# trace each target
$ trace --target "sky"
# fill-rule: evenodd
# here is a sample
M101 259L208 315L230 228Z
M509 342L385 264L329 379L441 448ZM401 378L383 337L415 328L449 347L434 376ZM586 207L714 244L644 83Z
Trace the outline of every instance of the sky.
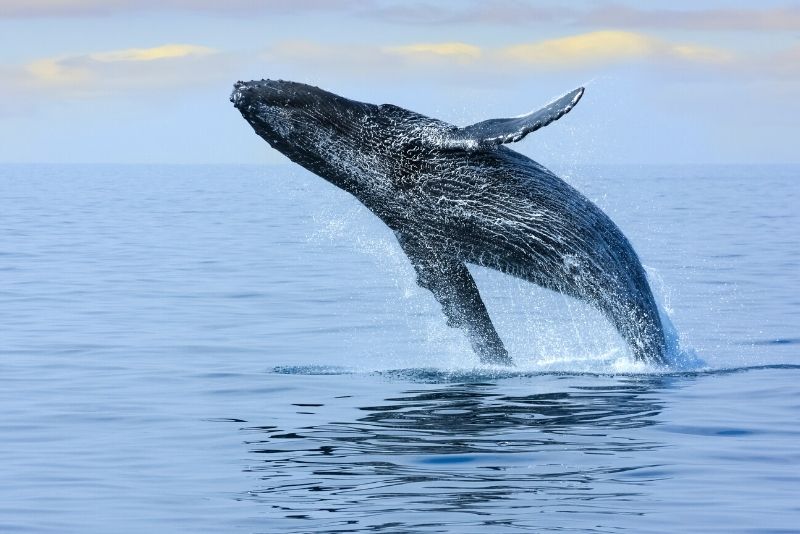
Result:
M800 72L800 4L796 2L688 0L635 2L488 0L479 1L307 0L0 0L0 163L221 163L270 164L288 161L257 137L228 100L234 81L276 77L309 83L360 101L396 104L461 126L487 119L524 114L581 85L587 93L570 114L512 147L539 161L562 164L798 163Z

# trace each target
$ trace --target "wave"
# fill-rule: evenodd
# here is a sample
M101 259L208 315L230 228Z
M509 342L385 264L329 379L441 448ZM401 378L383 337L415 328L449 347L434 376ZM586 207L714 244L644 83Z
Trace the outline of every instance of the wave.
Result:
M723 375L769 370L800 371L800 364L765 364L761 365L701 369L689 371L664 368L660 371L644 372L618 372L614 373L585 371L524 370L520 369L481 367L458 369L417 368L374 370L363 370L338 366L301 365L297 366L278 366L268 371L275 374L296 375L370 375L408 381L439 383L444 382L479 382L483 381L551 376L565 377L576 376L600 377L607 376L636 377L693 377Z

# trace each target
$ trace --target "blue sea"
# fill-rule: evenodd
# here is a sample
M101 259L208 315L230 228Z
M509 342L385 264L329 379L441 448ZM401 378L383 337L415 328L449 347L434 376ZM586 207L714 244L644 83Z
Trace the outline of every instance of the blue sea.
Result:
M0 175L0 532L70 533L211 532L273 533L800 532L800 166L585 166L553 169L604 209L629 237L648 271L658 301L676 328L680 345L668 370L637 363L607 320L586 305L487 269L471 268L499 332L518 365L512 369L481 366L461 334L449 328L432 296L415 285L413 271L388 229L350 196L303 170L288 166L206 166L4 165Z

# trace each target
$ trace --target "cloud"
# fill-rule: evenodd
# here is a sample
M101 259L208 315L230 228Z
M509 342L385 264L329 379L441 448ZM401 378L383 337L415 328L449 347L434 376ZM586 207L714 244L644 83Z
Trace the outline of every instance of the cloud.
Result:
M167 65L170 70L176 67L175 61L164 61L169 60L198 58L215 54L215 50L202 46L182 44L168 44L150 48L136 48L77 55L38 59L21 67L14 77L19 85L28 89L37 88L58 88L76 94L83 94L87 92L101 92L115 87L118 89L128 85L139 87L150 85L160 86L174 82L179 76L184 82L197 76L187 76L186 69L167 72L162 67ZM142 68L130 65L136 62L154 62L161 63Z
M24 65L2 67L5 82L3 92L33 100L40 98L55 99L95 97L134 91L138 92L187 86L230 77L235 60L209 47L189 44L167 44L149 48L135 48L37 59Z
M275 43L261 54L261 59L268 63L270 71L275 71L277 67L291 71L287 76L293 75L299 69L307 80L309 73L325 72L360 77L406 78L420 72L454 65L466 68L480 60L483 52L479 46L458 42L428 43L414 43L392 46L319 43L301 40L292 40Z
M276 43L261 55L261 63L256 65L256 72L313 83L327 83L332 80L400 84L415 80L425 80L431 83L476 87L496 86L536 77L566 74L574 79L585 80L604 75L631 75L665 84L710 82L754 87L766 83L785 91L796 90L800 84L800 44L775 51L744 52L685 41L668 40L640 32L609 30L576 34L564 37L500 46L479 46L468 42L408 43L388 46L321 43L298 41Z
M729 8L707 9L649 9L620 4L605 4L595 8L584 9L556 4L544 5L540 2L496 0L484 0L479 2L463 2L446 5L431 2L410 4L398 3L374 2L361 13L383 21L420 25L467 24L521 26L564 24L573 26L627 29L668 29L710 31L736 31L747 30L770 31L800 31L800 6L793 5L744 9Z
M268 50L265 57L269 62L313 72L324 70L372 77L376 75L408 77L411 73L424 71L427 76L448 77L455 75L481 77L497 74L515 75L541 71L566 70L582 70L631 63L669 65L676 67L723 65L733 62L736 57L727 50L688 43L670 42L640 33L621 31L601 31L574 35L560 38L500 47L481 47L463 42L415 43L393 46L324 45L303 41L279 43Z
M87 58L100 62L133 61L149 61L172 58L182 58L190 56L203 56L215 53L215 50L204 46L181 44L169 44L151 48L136 48L91 54Z
M397 0L106 0L1 0L0 5L0 18L108 16L113 14L137 12L187 12L239 16L276 15L302 15L315 12L342 14L397 24L432 25L466 24L522 26L563 24L581 27L596 27L626 29L673 29L707 31L795 31L800 30L800 6L789 3L785 6L771 7L696 9L655 9L617 3L584 8L554 2L549 5L529 0L486 0L467 2L435 2L429 1L405 2Z
M332 11L356 8L360 3L354 0L168 0L1 0L0 5L0 18L74 17L91 16L106 16L119 13L171 11L194 12L203 12L215 14L229 14L237 16L258 14L305 13L311 11Z
M122 0L109 0L105 1L95 0L4 0L0 5L0 18L54 17L63 17L107 14L125 10L129 2Z
M4 81L0 89L0 101L5 102L6 111L47 102L125 95L139 97L149 94L163 95L210 86L227 87L231 80L246 77L245 71L315 82L323 75L329 80L403 81L425 79L438 83L470 84L476 87L507 82L546 73L570 72L584 79L610 72L614 67L632 68L669 81L726 80L744 83L772 80L795 84L800 82L800 45L775 53L740 55L725 49L663 39L639 32L608 30L495 47L455 41L403 43L392 45L375 45L324 43L297 40L278 42L264 51L228 53L196 44L173 43L150 47L110 50L37 59L23 65L0 65L0 75Z
M548 40L540 42L515 45L499 50L497 54L506 61L545 66L554 68L563 67L567 68L577 65L603 63L643 58L653 53L654 48L654 39L644 35L629 32L611 31L602 31Z
M91 78L91 74L87 69L80 67L63 65L57 59L41 59L32 62L26 65L23 70L28 76L18 76L18 78L23 78L27 83L24 85L33 86L37 85L46 86L77 86L89 82Z
M612 25L619 28L675 29L708 31L771 30L775 31L780 30L791 31L800 30L800 6L792 5L781 7L746 9L725 8L721 9L695 9L689 10L667 9L644 9L621 5L610 5L592 10L576 18L580 23L598 25Z
M708 47L685 43L672 43L640 33L621 31L599 31L532 43L510 46L497 51L497 56L507 62L514 62L529 65L560 69L591 65L601 65L639 60L657 60L667 58L689 62L710 63L720 63L729 61L734 57L731 53L722 49Z
M482 54L481 48L477 46L459 42L446 42L444 43L420 43L401 46L387 47L383 49L386 53L399 55L422 60L441 57L452 58L460 62L467 62L479 59Z
M426 25L444 25L472 23L484 25L516 25L551 24L555 22L569 22L575 18L575 11L558 5L548 6L521 1L497 0L484 0L475 2L462 2L455 4L424 2L409 3L399 2L372 2L360 12L360 15L383 21L403 24Z

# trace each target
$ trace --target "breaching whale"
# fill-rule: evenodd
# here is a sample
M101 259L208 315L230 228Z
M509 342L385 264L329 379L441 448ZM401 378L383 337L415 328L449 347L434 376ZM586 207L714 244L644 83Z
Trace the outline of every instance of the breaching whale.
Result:
M419 286L430 290L441 305L450 326L463 329L482 362L509 365L513 363L495 329L466 263L491 268L590 303L607 317L630 346L636 359L662 364L666 362L666 345L663 327L644 270L629 241L607 215L585 197L542 165L502 145L518 141L570 112L585 91L578 88L536 111L520 117L487 120L463 128L389 104L377 105L351 100L306 84L279 80L236 82L230 99L259 136L288 158L356 197L392 230L415 269Z

